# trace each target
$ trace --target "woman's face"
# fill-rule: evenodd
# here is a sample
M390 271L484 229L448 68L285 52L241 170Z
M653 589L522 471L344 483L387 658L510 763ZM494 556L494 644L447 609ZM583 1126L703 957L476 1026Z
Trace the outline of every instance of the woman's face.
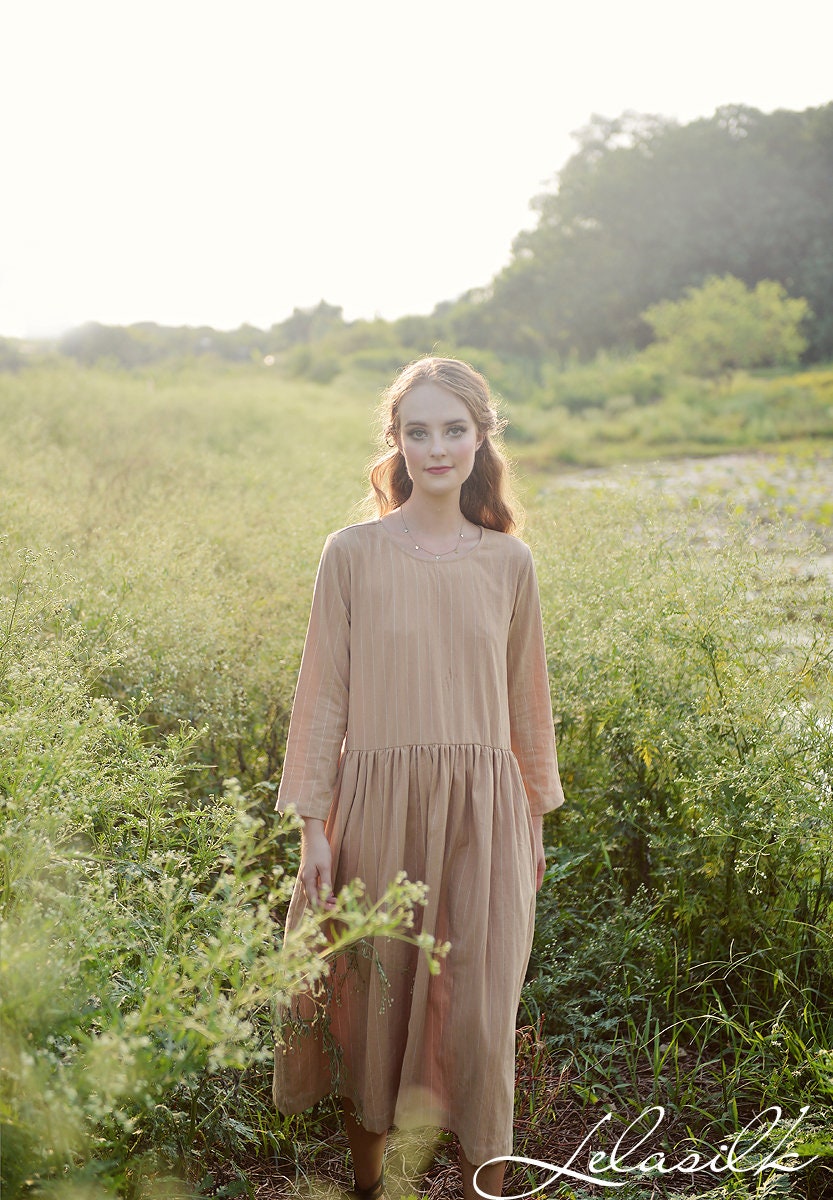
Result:
M483 440L465 403L444 387L426 381L415 386L400 402L398 446L404 456L408 472L415 489L430 495L440 496L461 488L473 469L475 453Z

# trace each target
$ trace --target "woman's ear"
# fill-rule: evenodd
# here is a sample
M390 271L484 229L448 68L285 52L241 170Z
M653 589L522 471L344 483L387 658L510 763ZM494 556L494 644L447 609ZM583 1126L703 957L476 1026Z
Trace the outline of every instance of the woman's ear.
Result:
M394 431L386 433L385 440L389 448L396 449L401 453L401 446L399 441L398 434Z
M485 440L486 436L484 433L478 440L476 446L476 452L480 449Z

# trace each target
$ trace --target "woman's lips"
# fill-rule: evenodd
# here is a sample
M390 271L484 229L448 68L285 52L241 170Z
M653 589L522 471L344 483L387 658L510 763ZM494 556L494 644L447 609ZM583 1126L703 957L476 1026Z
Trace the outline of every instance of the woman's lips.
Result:
M452 469L449 465L444 467L427 468L427 473L439 474L443 474Z

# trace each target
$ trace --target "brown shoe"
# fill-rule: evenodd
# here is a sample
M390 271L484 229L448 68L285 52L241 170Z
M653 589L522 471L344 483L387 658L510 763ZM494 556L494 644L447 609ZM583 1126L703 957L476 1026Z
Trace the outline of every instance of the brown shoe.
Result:
M354 1187L346 1195L349 1200L385 1200L384 1181L384 1167L380 1176L376 1183L369 1187L365 1188L360 1188L356 1185L354 1177Z

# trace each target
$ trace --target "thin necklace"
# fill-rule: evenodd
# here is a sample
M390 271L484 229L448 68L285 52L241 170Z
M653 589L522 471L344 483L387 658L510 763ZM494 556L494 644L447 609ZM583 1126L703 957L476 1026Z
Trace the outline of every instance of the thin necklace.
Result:
M414 541L413 536L410 532L405 521L403 508L400 506L400 514L405 531L411 539L416 549L433 556L435 560L453 554L458 554L459 550L460 540L464 538L465 516L463 519L457 543L453 549L439 554L433 552L421 547Z

